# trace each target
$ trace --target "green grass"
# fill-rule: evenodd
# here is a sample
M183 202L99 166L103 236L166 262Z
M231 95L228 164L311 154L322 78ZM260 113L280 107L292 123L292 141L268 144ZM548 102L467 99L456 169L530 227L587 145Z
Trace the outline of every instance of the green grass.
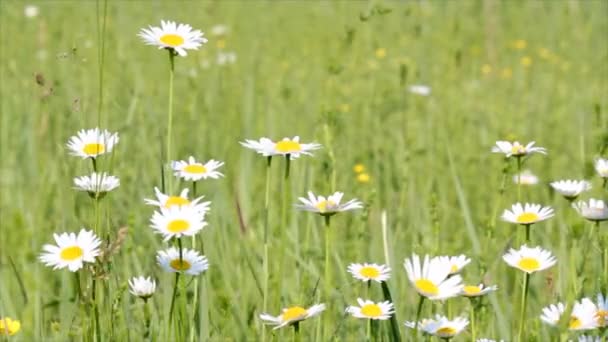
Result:
M301 323L302 341L314 339L317 321L328 321L340 340L362 340L366 333L366 323L343 315L344 309L365 294L365 286L352 280L345 267L352 262L385 262L385 253L393 270L390 286L402 340L411 336L402 321L415 319L417 297L403 269L403 259L413 253L437 255L468 254L474 261L462 272L466 282L497 284L501 290L485 299L486 306L478 313L477 336L514 340L518 321L521 273L507 266L500 257L516 235L515 227L500 220L500 213L516 201L517 190L511 181L512 164L501 196L503 159L489 150L496 140L535 141L549 150L549 156L535 155L524 164L541 178L539 186L523 188L523 200L554 206L557 216L532 228L532 243L553 251L559 264L531 277L527 330L530 341L549 341L560 335L537 319L543 307L561 300L569 302L608 289L601 272L601 249L606 247L608 225L604 222L591 247L582 240L591 225L582 221L547 185L548 181L566 178L592 179L593 189L583 197L606 198L606 191L591 167L594 157L608 154L608 82L607 5L606 1L456 2L265 2L145 2L109 1L106 19L101 126L121 135L113 156L100 158L101 168L121 177L121 186L101 202L102 225L113 238L120 227L128 227L128 235L113 261L107 284L109 297L100 299L103 340L142 340L144 306L126 291L128 278L142 274L157 277L159 289L151 301L152 337L161 342L168 333L167 317L174 278L156 266L155 252L167 245L148 226L153 209L143 203L160 183L161 152L165 142L169 70L167 53L143 44L136 35L140 29L167 19L188 23L206 33L210 43L176 61L173 134L174 157L224 160L224 179L200 182L197 191L213 203L208 226L199 236L211 265L204 278L208 282L209 325L184 318L186 334L195 326L193 340L257 340L261 337L263 230L265 159L237 144L246 138L298 136L326 145L312 157L302 157L291 164L287 225L282 224L283 159L273 159L270 212L270 286L268 311L277 315L282 307L322 302L324 272L324 235L322 218L290 209L309 190L324 194L336 189L367 203L364 211L337 215L332 219L333 283L339 290L321 317ZM103 19L103 2L39 2L40 15L32 20L23 16L24 1L0 2L0 172L0 315L22 320L22 330L13 340L21 341L89 340L90 316L74 299L73 274L66 270L53 271L36 260L44 243L52 243L52 234L94 227L94 205L87 196L72 189L72 178L90 172L90 162L68 155L64 143L80 129L97 127L99 95L99 24ZM215 65L218 40L209 33L215 23L230 26L225 49L237 52L237 63L226 66ZM363 162L372 178L368 184L357 183L352 167ZM430 97L413 96L405 89L414 83L432 86ZM467 299L450 299L452 316L468 314ZM426 302L422 318L447 311L445 304ZM387 212L388 251L383 250L381 212ZM291 328L266 334L277 341L291 338ZM380 287L372 286L370 299L383 299ZM527 42L522 50L514 47L517 39ZM36 73L46 79L43 86L36 84ZM385 58L377 58L377 49L387 49ZM527 68L520 63L525 56L533 61ZM468 331L454 340L471 340ZM388 337L388 321L380 331Z

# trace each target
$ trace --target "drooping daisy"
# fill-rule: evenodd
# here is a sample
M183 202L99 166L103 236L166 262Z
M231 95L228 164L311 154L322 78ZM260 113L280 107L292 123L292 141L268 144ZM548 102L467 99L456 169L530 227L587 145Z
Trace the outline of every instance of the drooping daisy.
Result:
M608 327L608 296L604 297L602 293L597 294L597 310L595 315L597 320L597 323L599 327Z
M444 260L437 258L431 258L426 254L422 266L418 255L413 254L411 258L405 259L404 266L406 270L409 280L419 294L431 300L441 300L457 296L461 292L463 285L461 284L462 278L458 275L454 275L448 278L450 275L452 265Z
M531 248L524 245L518 250L511 249L503 256L503 260L512 267L517 268L529 274L547 269L555 264L557 260L550 251L544 250L540 247Z
M144 28L139 32L138 36L142 38L147 45L151 45L158 46L159 49L168 49L174 51L181 56L186 56L187 54L186 50L196 50L203 44L207 42L207 39L203 37L203 33L199 30L193 30L191 26L186 24L180 24L170 21L161 21L161 27L149 26L149 29Z
M568 330L584 330L595 329L597 326L597 321L595 316L596 310L595 304L588 298L583 298L580 302L578 301L574 304L568 326ZM552 326L557 326L561 318L565 311L565 307L563 303L556 303L542 309L541 320Z
M187 181L197 181L208 178L217 179L223 176L223 174L215 170L225 164L223 162L215 161L213 159L204 164L196 161L191 155L187 161L172 161L172 168L176 177L181 178Z
M558 193L563 196L568 200L571 201L577 198L582 192L587 191L591 189L591 185L588 181L582 180L581 181L575 180L562 180L550 183L551 187Z
M346 312L352 315L353 317L360 318L376 320L385 320L389 319L394 312L394 308L393 303L388 301L380 302L376 303L370 300L364 300L358 297L357 301L359 305L357 306L351 306L347 307Z
M581 201L572 204L573 208L577 210L578 213L586 219L590 221L599 222L608 220L608 207L603 200L597 200L592 198L587 202Z
M10 317L4 317L0 318L0 336L10 336L14 335L21 329L21 325L20 321L11 319Z
M156 282L150 277L146 278L146 277L141 276L139 277L135 277L131 278L128 282L130 289L130 293L145 300L151 297L154 293L156 289Z
M348 271L352 274L354 278L364 281L369 281L373 280L380 283L389 279L391 270L388 266L384 265L374 264L369 264L367 263L361 264L354 263L348 266Z
M195 207L199 213L203 214L209 211L211 202L199 202L205 197L203 196L199 197L191 201L188 198L188 193L190 189L186 188L182 190L179 196L171 196L164 194L156 187L154 188L155 194L157 199L143 199L146 204L157 206L161 208L169 208L173 206L188 206Z
M87 192L91 198L95 198L100 199L105 196L108 192L112 191L120 185L120 181L117 177L109 175L105 172L101 174L94 172L90 176L86 176L78 177L74 178L75 189L82 191Z
M529 154L536 153L547 154L546 149L542 147L534 147L535 141L531 142L526 145L525 146L516 141L512 143L508 141L497 141L495 146L492 148L492 152L497 153L503 153L507 157L521 157Z
M179 248L171 247L164 251L159 251L157 255L157 262L165 271L174 273L177 272L195 276L207 270L208 268L208 261L206 257L201 255L196 251L185 248L182 251L181 259Z
M421 326L422 330L427 333L441 338L451 338L459 334L467 327L469 323L468 319L462 317L458 317L453 320L451 320L444 316L436 315L436 318L428 321L427 323Z
M341 192L336 192L328 197L320 196L315 196L313 192L309 191L308 194L308 199L303 197L299 197L300 204L296 204L296 208L305 211L313 212L325 216L330 216L340 212L358 209L363 207L362 203L356 199L352 199L342 204L340 203L344 194Z
M597 158L594 163L595 169L599 176L603 178L608 178L608 159L598 158Z
M156 232L163 235L165 242L174 237L179 238L183 236L193 236L205 227L207 224L204 220L204 215L194 207L188 206L172 206L168 208L160 208L160 211L155 211L151 219L151 226Z
M110 153L119 140L118 133L111 133L106 130L101 131L98 127L93 129L79 131L76 136L72 136L68 141L67 146L73 156L78 156L84 159L89 158L95 158L100 155Z
M520 173L513 176L513 181L515 184L528 185L534 185L538 184L539 180L537 176L533 174L530 170L525 170Z
M539 204L532 204L526 203L523 207L521 203L517 203L511 206L511 210L506 209L503 213L501 217L504 221L522 225L529 225L540 222L546 220L550 218L554 215L554 210L550 207L543 207Z
M322 303L311 306L307 309L299 306L293 306L288 308L284 308L279 316L276 317L266 313L264 313L259 316L266 324L275 325L274 330L278 329L307 319L318 315L326 309L326 305Z
M458 273L467 265L471 262L471 259L469 258L465 255L461 255L457 256L442 256L434 257L440 259L441 263L446 263L450 265L450 275Z
M317 143L300 143L299 137L296 136L292 138L284 138L280 141L274 142L268 138L263 137L259 141L246 139L245 142L240 142L241 145L267 157L279 155L284 156L289 155L291 160L298 158L302 155L312 155L311 151L320 149L322 146Z
M463 286L463 287L460 294L463 296L468 297L477 297L482 296L491 292L498 290L498 288L496 285L490 286L485 286L484 284L481 284L477 285L467 285Z
M96 258L100 253L99 248L101 241L94 233L83 228L78 234L72 233L54 234L54 238L57 245L53 245L47 244L42 247L44 251L39 258L46 266L51 266L55 269L59 269L67 267L70 271L74 272L82 268L84 262L94 263Z

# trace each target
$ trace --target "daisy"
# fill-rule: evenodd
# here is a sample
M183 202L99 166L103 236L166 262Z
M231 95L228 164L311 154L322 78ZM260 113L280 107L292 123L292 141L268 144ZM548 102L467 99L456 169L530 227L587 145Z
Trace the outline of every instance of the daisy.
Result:
M418 255L414 254L411 258L405 259L404 266L406 270L409 280L416 290L420 295L432 300L441 300L457 296L461 291L463 287L461 283L462 279L459 275L454 275L448 278L450 275L452 265L444 260L437 258L430 258L426 254L422 266Z
M120 185L120 181L117 177L109 175L105 172L100 174L93 172L90 176L86 176L78 177L74 178L75 189L81 191L87 192L91 198L97 198L99 199L106 195L106 193L112 191Z
M444 316L437 315L435 319L431 320L421 327L422 330L428 334L436 336L440 338L451 338L459 334L467 327L469 323L468 319L462 317L458 317L454 320L450 320Z
M387 265L369 264L368 263L360 264L354 263L348 266L348 271L352 274L354 278L364 281L369 281L373 280L380 283L389 279L391 270Z
M151 219L151 226L158 233L163 235L165 242L174 237L179 238L183 236L193 236L205 227L207 224L204 220L204 214L201 214L195 207L189 206L172 206L168 208L160 208L160 211L155 211Z
M600 177L604 178L608 178L608 159L598 158L597 158L594 165L596 171Z
M26 5L24 9L24 13L25 17L29 18L33 18L39 15L39 9L37 6L33 5Z
M529 225L546 220L550 218L554 215L554 210L550 207L543 207L538 204L532 204L526 203L523 207L521 203L517 203L512 206L511 210L506 209L503 213L501 217L504 221L522 225Z
M138 277L134 277L128 281L130 289L130 293L145 300L151 297L154 293L156 289L156 282L150 277L146 278L142 276Z
M424 96L427 96L431 94L431 89L429 86L423 85L411 85L408 89L409 92L413 94Z
M595 317L596 307L594 303L588 298L583 298L580 302L578 301L574 304L568 326L568 330L587 330L597 328L597 321ZM557 305L553 304L542 309L541 320L552 326L556 326L560 323L561 317L565 311L565 307L563 303L558 303Z
M157 262L165 271L175 273L175 272L184 273L190 275L197 275L207 270L208 268L208 261L206 257L199 255L198 251L183 248L181 258L179 248L171 247L164 251L159 251L157 255Z
M577 198L582 192L587 191L591 189L591 184L587 181L583 180L579 181L575 180L563 180L561 181L557 181L550 183L551 187L558 193L563 196L568 200L571 201Z
M205 197L203 196L199 197L191 201L188 198L188 193L190 189L186 188L182 190L179 196L171 196L164 194L156 187L154 189L156 197L156 200L152 199L144 199L144 202L149 205L157 206L160 208L169 208L175 206L188 206L195 207L199 213L204 214L211 209L209 207L212 202L204 202L198 203Z
M100 155L110 153L119 140L118 133L111 133L106 130L101 131L98 127L93 129L79 131L76 136L72 136L68 141L67 146L72 155L80 157L84 159L89 158L95 158Z
M537 176L533 174L530 170L525 170L521 172L520 173L513 176L513 181L515 184L528 185L534 185L538 184L539 180Z
M529 154L536 153L547 154L546 149L542 147L534 147L535 141L529 143L525 146L516 141L512 143L507 141L497 141L495 146L491 149L493 153L503 153L507 157L521 157Z
M172 168L176 177L181 178L187 181L196 181L209 178L217 179L223 176L223 174L215 170L225 164L223 162L215 161L213 159L204 164L196 161L191 155L187 161L172 161Z
M246 139L245 142L240 142L241 145L267 157L278 155L285 156L289 155L291 160L298 158L302 155L312 155L311 151L320 149L322 146L317 143L300 143L299 137L296 136L292 138L284 138L280 141L274 142L268 138L263 137L259 141Z
M597 296L597 310L595 315L597 320L598 326L601 327L608 327L608 296L604 297L601 292Z
M207 42L207 39L203 37L203 33L199 30L193 30L191 26L186 24L180 24L170 21L161 21L161 27L149 26L149 29L142 28L138 35L148 45L153 45L158 46L159 49L168 49L174 51L181 56L186 56L187 54L186 50L196 50L203 44Z
M582 335L578 337L578 342L602 342L601 338L598 336L590 336Z
M99 248L101 241L94 233L83 228L78 234L72 233L54 234L54 238L57 245L53 245L47 244L42 247L44 251L38 258L47 266L51 266L55 269L59 269L67 267L70 271L74 272L82 268L84 262L93 263L100 252Z
M388 301L380 302L376 303L370 300L364 300L358 297L357 301L360 306L351 306L347 307L346 312L357 318L365 318L375 320L385 320L389 319L394 312L394 308L392 303Z
M523 244L519 250L515 250L512 248L503 256L503 260L512 267L517 268L529 274L546 269L556 264L556 258L552 255L550 251L544 250L540 247L530 248Z
M299 197L299 201L303 204L296 204L296 208L305 211L314 212L324 216L330 216L340 212L358 209L363 207L362 203L356 199L352 199L342 204L340 203L343 196L343 192L336 192L328 197L320 196L316 196L310 190L308 193L308 199L303 197Z
M316 304L307 309L299 306L293 306L288 308L284 308L279 316L274 316L264 313L259 316L261 320L262 320L267 324L275 325L275 330L294 323L299 322L318 315L326 309L325 304Z
M477 285L465 285L462 289L460 293L460 295L467 297L477 297L482 296L491 292L498 290L498 288L496 285L490 286L489 287L484 285L485 284L481 284Z
M20 321L11 319L10 317L2 317L4 318L0 318L0 336L10 336L14 335L20 330L21 326L21 325Z
M581 201L572 204L573 208L577 210L579 214L589 221L599 222L608 220L608 207L603 200L590 199L588 202Z
M467 265L471 262L471 259L464 255L461 255L457 256L442 256L434 257L440 259L442 263L446 263L450 264L450 275L458 273Z

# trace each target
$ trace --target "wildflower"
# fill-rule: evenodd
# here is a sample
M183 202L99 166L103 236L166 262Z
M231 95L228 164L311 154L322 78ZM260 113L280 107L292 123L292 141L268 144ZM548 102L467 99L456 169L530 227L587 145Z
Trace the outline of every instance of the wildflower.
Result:
M348 271L352 274L354 278L364 281L369 281L373 280L380 283L389 279L391 270L387 265L370 264L366 263L362 264L355 263L348 266Z
M467 265L471 262L471 259L464 255L461 255L457 256L439 256L434 258L441 260L442 263L446 263L450 265L450 275L458 273Z
M608 159L597 158L595 161L594 166L597 173L600 177L604 178L608 178Z
M376 303L370 300L364 300L358 297L357 301L359 306L351 306L347 307L346 312L350 314L356 318L365 318L375 320L385 320L389 319L394 312L394 304L388 301L380 302Z
M156 289L156 282L150 277L146 278L142 276L136 277L131 278L128 282L130 289L130 293L145 300L151 297L154 293Z
M511 206L511 210L506 209L503 213L501 217L504 221L522 225L529 225L543 221L548 219L554 216L554 210L550 207L543 207L538 204L532 204L526 203L523 207L521 203L517 203Z
M362 208L362 203L356 199L352 199L342 204L340 203L343 196L343 192L336 192L328 197L320 196L316 196L310 190L308 193L308 199L303 197L299 197L299 201L303 204L296 204L296 207L301 210L318 213L324 216L330 216L340 212L358 209Z
M163 235L165 241L166 241L174 237L179 238L183 236L193 236L205 227L207 224L204 220L204 215L194 207L190 206L173 206L169 208L160 208L160 211L154 212L151 222L152 228L158 233Z
M78 177L74 178L75 189L82 191L87 192L91 198L95 198L100 199L106 195L106 193L112 191L120 185L120 181L117 177L109 175L106 173L99 173L93 172L90 176L86 176Z
M580 302L578 301L574 304L568 324L568 330L587 330L597 328L597 321L595 316L596 310L595 304L588 298L583 298ZM563 303L559 303L556 305L551 305L542 309L541 320L550 325L557 326L561 318L565 311L565 307Z
M371 178L369 174L367 173L361 173L357 175L356 178L359 183L369 183L369 182Z
M528 185L536 185L539 181L537 176L533 174L530 170L525 170L520 173L513 176L513 181L515 184Z
M171 196L164 194L156 187L154 188L155 194L157 199L144 199L146 204L168 209L174 206L187 206L194 207L200 214L204 214L210 209L209 207L211 202L199 202L205 197L203 196L199 197L191 201L188 198L188 193L190 189L186 188L182 190L179 196Z
M518 50L522 50L526 48L527 44L526 40L520 39L513 41L513 47Z
M4 335L4 336L8 335L9 336L15 335L20 329L21 325L20 321L11 319L10 317L2 317L4 318L0 318L0 336Z
M547 154L546 149L542 147L534 147L535 142L533 141L529 143L525 146L516 141L512 143L508 141L497 141L495 146L491 149L493 153L504 153L506 158L513 157L520 157L525 156L529 154L536 153Z
M498 288L496 285L490 286L489 287L484 285L485 284L480 284L478 285L467 285L463 286L462 291L461 289L460 295L467 297L477 297L482 296L491 292L498 290Z
M602 342L602 341L601 337L597 336L592 336L582 335L578 337L578 342Z
M435 318L425 319L419 322L414 322L406 321L405 324L406 327L414 329L418 326L424 333L442 338L449 339L457 335L463 331L469 323L468 319L460 317L450 321L446 316L436 315Z
M181 56L186 56L187 54L186 50L196 50L203 44L207 42L207 39L203 37L203 33L199 30L192 30L192 26L185 24L180 24L170 21L161 21L161 27L149 26L148 29L142 29L138 35L148 45L158 46L159 49L169 49Z
M357 174L363 173L365 170L365 166L363 164L359 163L357 164L355 164L354 168L353 166L353 171Z
M308 155L312 155L311 151L313 151L321 148L321 145L317 143L300 143L298 135L293 138L283 138L283 140L276 142L264 137L258 141L252 140L245 140L245 142L240 142L240 144L247 148L251 149L262 155L267 157L271 156L280 155L285 156L289 155L291 160L298 158L301 154Z
M544 250L540 247L529 248L524 244L519 250L511 249L503 256L503 260L512 267L517 268L529 274L547 269L556 263L556 258L552 255L550 251Z
M377 50L376 48L375 54L378 59L382 59L386 57L387 53L387 50L384 48L378 48Z
M582 216L589 221L598 222L604 221L608 220L608 207L603 200L597 200L592 198L587 202L581 201L572 204L573 208Z
M583 180L579 181L573 180L562 180L550 183L551 187L565 198L570 201L575 200L582 192L587 191L591 189L591 184L587 181Z
M461 283L462 279L459 275L450 276L452 265L444 259L436 258L430 258L426 254L422 265L421 266L419 255L413 254L411 258L405 259L404 265L410 282L415 288L420 295L432 300L441 300L457 296L463 288Z
M47 266L51 266L55 269L59 269L67 267L70 271L74 272L82 268L84 262L93 263L100 252L99 248L101 241L94 233L83 228L78 234L72 233L54 234L54 239L58 246L47 244L42 247L44 251L38 258Z
M200 255L197 251L184 248L181 253L181 257L179 249L172 247L164 251L159 251L157 255L157 262L165 271L174 273L177 272L195 276L207 270L208 268L208 261L206 257Z
M608 296L604 297L601 292L597 296L597 310L595 316L596 317L598 326L603 328L608 327Z
M318 315L326 309L325 304L317 304L306 309L302 307L298 306L293 306L288 308L284 308L279 316L274 316L264 313L259 316L261 320L268 324L275 325L274 330L278 329L288 325L308 319Z
M26 5L24 9L24 13L25 17L29 18L33 18L39 15L39 10L38 6L32 5Z
M95 158L100 155L110 153L119 140L117 133L111 133L106 130L101 131L98 127L93 129L79 131L76 136L71 137L66 146L71 150L71 155L82 157L83 159L90 158Z
M408 89L410 93L422 96L429 96L431 93L431 87L424 85L411 85Z
M181 178L187 181L197 181L208 178L217 179L223 176L223 174L215 170L225 164L222 162L216 161L212 159L204 164L196 161L191 155L187 161L172 161L172 168L176 177Z
M532 65L532 58L529 57L529 56L525 56L520 59L520 64L525 67L528 67Z

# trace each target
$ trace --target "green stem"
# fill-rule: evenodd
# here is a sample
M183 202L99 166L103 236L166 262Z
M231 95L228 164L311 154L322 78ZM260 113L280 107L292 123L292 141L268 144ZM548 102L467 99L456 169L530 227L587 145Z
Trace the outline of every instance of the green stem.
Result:
M167 135L166 142L167 148L166 154L167 159L167 163L171 168L170 164L172 159L171 151L172 131L173 105L173 94L174 72L174 65L175 51L172 49L168 49L170 62L169 92L168 107L168 114ZM172 193L172 177L168 177L168 185L169 193Z
M300 330L300 325L299 327L300 322L298 321L293 324L294 330L293 341L295 342L299 342L301 341Z
M372 336L371 329L372 319L368 319L367 322L367 331L366 335L367 337L367 341L370 342L372 341Z
M198 305L199 295L200 290L199 287L199 281L198 277L194 279L193 290L194 288L194 293L191 307L192 307L191 321L192 323L190 330L190 341L194 341L195 337L195 332L197 312L200 310L201 306ZM192 185L192 193L191 198L195 200L197 193L197 182L193 180ZM196 251L196 235L192 235L192 249ZM203 308L203 310L207 310L206 304Z
M521 157L519 156L516 157L517 167L517 192L517 201L521 203L521 190L522 186L521 181L521 172L522 164Z
M323 216L325 223L325 268L324 272L325 292L325 301L329 307L331 305L331 290L332 286L331 281L330 258L331 226L331 215L325 215ZM328 334L330 330L330 315L325 315L324 334L324 341L329 341Z
M286 230L289 225L289 219L288 214L292 211L288 209L291 204L291 189L289 177L290 173L290 161L291 157L288 153L285 157L285 166L283 184L283 194L281 212L281 225L277 233L280 241L280 246L278 246L279 255L278 259L279 267L279 273L281 276L284 272L284 255L287 244L287 234ZM282 276L278 278L278 290L281 297L283 290L283 278Z
M144 333L143 338L144 340L148 340L150 336L151 318L151 314L147 298L144 299Z
M391 331L392 341L395 342L399 342L401 341L401 337L399 331L399 326L396 315L397 315L396 310L395 313L391 316L390 320L391 326ZM386 282L382 282L381 285L384 297L384 300L393 303L393 300L390 291Z
M175 304L175 301L177 296L177 292L179 280L180 273L176 271L175 281L173 289L171 302L170 306L169 317L170 324L169 322L169 326L170 328L173 322L173 316Z
M476 307L474 304L474 300L472 297L470 300L471 307L470 308L470 315L471 335L471 341L474 342L476 341L476 330L475 313Z
M270 190L271 166L272 156L267 157L266 172L266 177L264 205L264 223L263 238L264 246L263 269L263 312L267 312L268 302L268 285L269 281L268 258L268 234L269 218L270 200L269 202ZM265 342L266 340L266 326L262 324L262 341Z
M525 225L525 243L529 243L530 241L530 231L531 226L532 225L529 224Z
M106 23L107 13L107 0L104 0L103 15L103 20L101 26L101 31L99 30L100 26L99 21L99 0L98 0L96 4L97 16L97 25L99 46L98 55L98 70L99 74L98 97L97 120L97 127L101 129L101 115L103 100L103 81L104 83L103 75L104 60L105 38Z
M97 342L101 342L101 331L99 317L99 311L96 299L96 280L94 275L92 281L91 298L94 314L95 326L95 330L94 335L96 336L96 340Z
M520 322L518 332L518 337L517 341L524 341L525 333L524 328L526 320L526 309L527 297L529 285L529 280L530 274L526 272L524 276L524 281L522 287L522 295L520 313Z
M424 296L420 295L420 296L417 309L416 316L414 323L415 324L414 329L414 341L418 340L417 339L419 327L420 323L419 324L420 317L422 310L423 305L425 298Z

